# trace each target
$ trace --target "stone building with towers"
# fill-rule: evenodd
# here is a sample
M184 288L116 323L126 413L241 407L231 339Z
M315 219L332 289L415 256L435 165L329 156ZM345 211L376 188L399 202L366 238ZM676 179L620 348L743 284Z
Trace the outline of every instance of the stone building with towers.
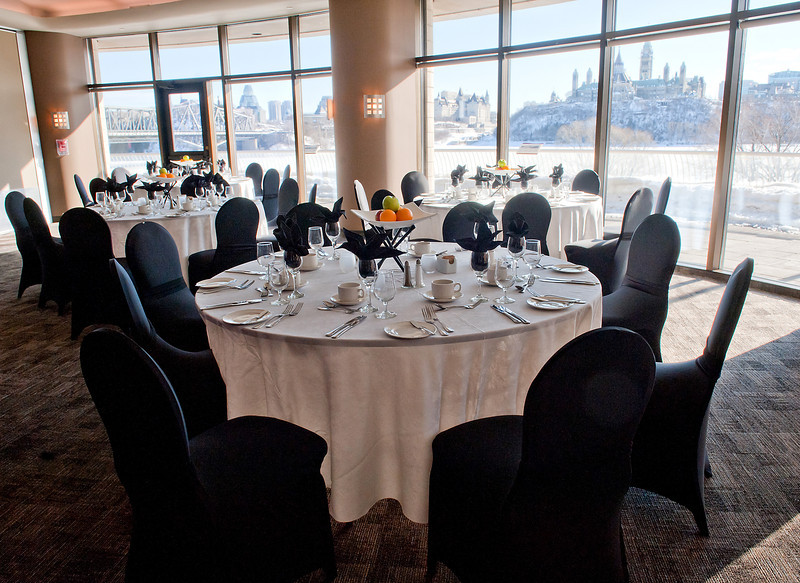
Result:
M434 121L447 121L465 123L472 127L480 127L493 122L489 95L488 90L482 98L475 94L467 95L460 88L458 92L450 91L441 91L434 101Z

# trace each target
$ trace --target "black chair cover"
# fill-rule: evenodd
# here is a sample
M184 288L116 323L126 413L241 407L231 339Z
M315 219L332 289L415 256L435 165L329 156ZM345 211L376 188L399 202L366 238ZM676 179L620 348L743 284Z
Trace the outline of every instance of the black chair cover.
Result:
M573 179L571 187L573 191L578 191L585 192L597 195L600 193L600 181L596 172L591 169L583 169L577 173Z
M263 177L264 173L260 163L255 162L248 165L245 172L245 176L251 179L253 183L255 196L257 198L261 198L263 195Z
M287 178L282 183L279 190L278 199L278 215L285 215L289 210L297 205L299 201L299 187L297 182L291 178Z
M310 193L309 192L309 197L307 202L314 203L316 203L316 199L318 186L316 183L312 186Z
M284 421L265 417L242 417L222 423L190 439L183 420L181 406L161 369L146 352L120 332L102 328L89 334L83 341L80 359L85 382L106 429L113 452L116 472L128 495L133 513L133 527L126 571L127 582L292 581L321 567L333 578L336 572L325 485L319 470L327 449L325 441L314 433Z
M106 191L107 188L105 179L100 178L93 178L89 184L89 191L90 197L93 201L97 202L97 193Z
M326 209L320 205L312 203L301 203L292 208L287 214L287 218L292 217L297 223L303 238L304 244L308 247L308 228L312 226L318 226L322 227L323 240L324 246L330 246L331 242L325 232L325 225L326 223L325 216Z
M18 299L27 287L42 283L42 267L31 230L26 217L23 203L26 197L18 191L10 191L5 198L5 209L15 233L16 244L22 258L22 266L18 291Z
M630 445L652 389L655 368L651 350L641 337L629 330L605 328L587 332L561 348L546 364L529 387L522 416L511 415L473 420L440 433L434 440L430 486L428 563L431 574L439 560L452 569L461 581L627 582L620 516L622 502L630 482Z
M710 477L711 473L706 447L706 437L711 399L744 304L753 271L754 259L748 258L738 265L728 281L713 323L703 354L695 360L677 363L657 363L654 390L634 440L632 454L632 485L660 494L688 508L694 515L700 534L707 536L709 532L704 502L704 475Z
M657 361L661 362L661 336L668 312L669 286L680 251L681 243L680 235L676 222L666 215L653 215L646 218L633 235L625 276L619 288L603 298L602 326L617 326L630 329L642 335L650 345Z
M266 220L270 222L274 221L278 215L278 198L280 186L280 175L276 169L271 168L266 171L263 180L263 196L262 203L264 208Z
M404 176L401 182L401 191L403 198L403 203L405 204L412 201L421 194L429 192L429 185L426 177L420 171L411 171Z
M38 304L39 308L44 308L48 300L53 300L58 306L58 315L63 315L70 299L70 290L63 257L64 251L63 244L52 237L48 224L38 204L32 198L24 198L23 203L24 213L31 231L41 266L41 274L42 282Z
M392 192L386 189L380 189L375 192L371 198L370 203L370 210L379 210L383 208L382 204L383 200L386 196L395 196Z
M86 207L94 205L95 203L90 197L82 180L78 174L74 174L73 178L77 189L79 193L83 206Z
M518 211L523 217L529 228L526 238L536 239L540 241L541 252L545 255L550 255L546 240L547 234L551 220L552 211L548 200L540 194L527 192L519 194L510 199L503 209L502 218L504 244L505 246L508 238L506 233L508 225Z
M653 211L656 214L665 214L670 194L671 188L671 177L668 177L662 184L657 199L655 207Z
M196 351L208 349L208 342L205 325L195 304L194 297L183 279L179 254L173 239L166 229L157 223L146 222L135 225L129 232L126 241L126 257L130 271L146 313L158 332L167 342L187 351Z
M291 167L290 165L286 165L283 172L282 177L282 181L284 181L288 180L291 176Z
M442 241L447 242L454 242L460 239L473 237L474 226L474 222L471 218L473 209L483 207L479 203L472 201L466 201L458 204L448 211L444 219L442 227Z

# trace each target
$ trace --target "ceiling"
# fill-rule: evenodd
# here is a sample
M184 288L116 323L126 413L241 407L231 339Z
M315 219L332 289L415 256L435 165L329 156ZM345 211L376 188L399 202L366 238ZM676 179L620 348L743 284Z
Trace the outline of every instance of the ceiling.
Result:
M227 23L282 16L327 9L328 0L0 0L0 26L20 30L33 30L65 33L83 37L142 32Z

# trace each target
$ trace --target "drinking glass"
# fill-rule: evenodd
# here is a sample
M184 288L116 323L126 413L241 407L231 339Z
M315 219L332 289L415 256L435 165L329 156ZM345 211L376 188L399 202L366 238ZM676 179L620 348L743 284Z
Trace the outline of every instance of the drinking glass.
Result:
M224 196L229 199L233 197L233 191L231 186L225 186L224 191Z
M534 268L538 266L541 260L541 245L539 239L525 239L525 252L523 256L524 261L528 265L530 272L528 278L530 281L530 277L533 273Z
M206 205L204 204L205 200L205 191L202 187L198 187L195 189L195 193L198 203L198 207L202 208Z
M334 260L339 259L340 255L339 251L335 248L340 235L341 229L338 221L335 222L330 222L326 223L325 228L325 233L331 242L333 249L333 253L327 258L330 260Z
M318 258L324 257L324 253L321 251L324 243L323 235L321 226L312 226L308 228L308 241L310 248L314 249Z
M477 295L471 298L471 302L484 301L488 299L488 298L482 294L481 279L487 272L489 265L489 253L486 251L473 251L471 254L471 266L476 276L478 283L478 291Z
M269 278L270 268L274 260L274 249L271 242L257 242L257 261L265 270L264 275L260 276L260 280L267 281Z
M290 300L282 298L282 292L287 287L289 280L289 272L285 263L281 262L272 265L269 271L269 279L270 287L278 292L278 298L270 303L273 305L281 305L288 304Z
M513 259L514 269L514 273L518 274L518 259L524 255L526 240L523 235L509 235L507 242L507 250Z
M436 263L437 259L436 254L430 253L426 254L423 254L420 259L420 262L423 272L430 275L436 272Z
M106 191L97 191L95 195L95 199L97 204L100 208L102 214L106 214L107 210L106 203Z
M301 264L301 256L297 253L286 249L284 252L284 261L291 274L291 280L293 283L293 289L288 297L290 300L304 297L303 293L299 291L299 287L300 275L299 268Z
M515 302L515 299L507 297L507 290L514 283L515 277L515 269L513 257L505 256L496 260L494 267L495 280L497 285L504 291L501 297L494 300L497 303L505 304Z
M371 302L373 285L377 277L378 272L376 260L366 260L358 259L358 272L361 280L366 289L366 293L368 300L367 304L358 310L363 313L371 313L377 311L377 308L373 306Z
M376 318L381 319L389 319L395 317L397 314L388 310L388 302L395 298L396 292L396 288L393 271L381 270L378 274L374 284L374 289L375 295L383 304L383 310L379 313L375 314Z

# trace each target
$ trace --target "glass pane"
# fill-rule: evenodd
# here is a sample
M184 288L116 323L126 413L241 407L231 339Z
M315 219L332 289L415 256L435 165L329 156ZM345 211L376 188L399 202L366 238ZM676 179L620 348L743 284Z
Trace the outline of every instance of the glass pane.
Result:
M180 79L219 76L221 73L217 28L201 28L197 29L157 33L162 79Z
M265 171L269 168L275 168L282 174L285 166L290 165L294 171L296 163L291 81L265 81L261 82L231 84L234 115L235 147L237 152L238 174L243 175L248 165L253 162L258 162Z
M203 145L202 124L200 112L200 100L199 93L169 93L169 103L171 118L170 126L172 131L172 139L173 149L177 152L190 152L203 151Z
M285 71L291 69L288 29L288 19L277 19L250 23L228 26L228 40L231 74L243 74L264 72Z
M210 83L210 90L209 99L213 106L214 129L215 139L214 145L215 151L215 160L225 160L226 171L228 169L229 157L228 153L226 136L225 119L222 85L222 81L214 81ZM220 170L218 166L216 170Z
M792 3L797 0L750 0L748 8L751 9L763 8L764 7L778 6L786 4Z
M152 72L148 39L147 35L128 35L130 36L110 37L92 40L95 53L97 63L95 83L108 83L142 81L152 81Z
M747 29L743 77L742 98L734 163L733 185L730 202L723 268L730 271L745 257L754 257L756 275L796 286L800 285L800 206L800 64L797 51L797 39L800 35L800 21L784 24Z
M303 100L305 169L306 173L306 187L308 191L317 183L317 204L329 204L335 201L337 191L334 131L334 120L328 115L332 97L332 81L330 77L303 80L302 85Z
M599 64L599 49L587 50L513 59L509 63L510 93L509 163L511 167L535 165L538 178L528 187L537 190L549 189L551 181L548 177L555 165L563 164L565 182L582 169L593 167L596 120L597 90L596 72Z
M720 14L729 14L731 7L731 0L675 0L671 2L664 2L660 0L617 0L617 29L619 30L691 19Z
M718 93L725 74L727 33L715 33L625 46L616 49L613 72L609 164L606 191L606 231L618 231L625 204L636 189L649 186L656 195L661 184L668 176L672 178L672 186L667 213L677 221L682 239L680 261L705 267L715 178L721 113ZM626 73L625 62L632 68Z
M100 125L105 134L106 155L109 161L108 172L117 167L124 167L131 173L136 173L142 176L147 174L146 162L156 160L161 162L155 106L154 90L98 91Z
M572 0L553 3L543 3L539 0L514 0L512 4L512 45L595 34L600 32L602 0Z
M327 67L331 67L330 30L328 14L328 13L300 17L299 21L300 35L300 65L303 69Z
M429 104L428 115L433 117L433 177L428 176L430 184L438 192L443 192L450 182L450 172L459 165L467 165L469 176L473 176L477 166L487 166L496 162L497 78L497 62L488 62L436 67L427 70L432 79L432 100Z
M469 2L458 0L428 0L428 17L432 26L432 43L427 49L427 54L439 54L497 47L499 43L499 17L497 0L476 0Z

